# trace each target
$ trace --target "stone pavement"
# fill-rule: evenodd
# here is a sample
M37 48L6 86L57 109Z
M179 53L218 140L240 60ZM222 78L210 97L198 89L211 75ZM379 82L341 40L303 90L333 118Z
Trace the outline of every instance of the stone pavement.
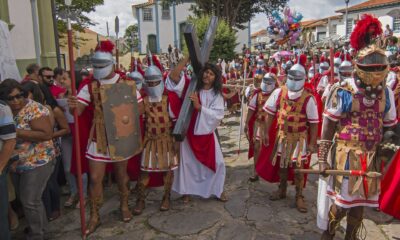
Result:
M316 204L317 194L316 177L309 177L309 181L305 190L305 195L309 208L309 212L305 214L299 213L294 206L294 187L289 187L288 198L280 201L273 202L268 199L271 193L277 189L276 185L261 181L254 183L249 183L248 178L253 172L251 164L246 158L248 146L244 137L242 139L242 153L237 156L238 122L238 116L231 116L224 119L224 125L218 129L227 167L227 175L225 187L229 200L226 204L214 199L207 199L193 198L189 204L184 205L179 196L173 194L172 209L165 213L158 210L162 197L162 188L149 190L146 208L141 216L133 218L132 222L126 223L120 222L119 201L115 186L108 190L105 203L101 209L102 225L88 239L115 240L135 239L156 240L169 240L173 239L188 240L196 239L201 240L262 240L266 239L277 240L308 240L319 239L321 231L316 228ZM391 217L371 209L367 209L364 224L366 228L367 240L400 239L400 221L395 220ZM80 239L80 219L78 210L74 210L65 213L62 217L49 224L49 239L67 240ZM342 226L335 239L343 239L344 221ZM134 206L136 196L131 196L130 205Z

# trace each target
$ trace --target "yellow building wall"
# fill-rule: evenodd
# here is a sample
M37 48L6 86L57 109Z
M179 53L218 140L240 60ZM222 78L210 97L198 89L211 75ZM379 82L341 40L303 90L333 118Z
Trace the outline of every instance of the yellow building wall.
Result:
M82 38L87 40L85 41L81 41L80 43L78 39L79 48L75 47L73 52L74 56L74 61L79 57L81 57L85 55L90 55L91 52L96 48L97 44L97 33L89 29L85 29L85 32L74 32L73 39L74 43L76 38ZM60 40L60 50L61 54L65 54L66 67L68 71L69 69L69 58L67 40L67 36L63 36ZM99 34L99 39L100 41L108 39L104 36Z

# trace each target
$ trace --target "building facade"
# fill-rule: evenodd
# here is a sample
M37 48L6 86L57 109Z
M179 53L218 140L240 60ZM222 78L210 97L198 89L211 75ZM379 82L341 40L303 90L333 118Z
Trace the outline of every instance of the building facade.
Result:
M0 0L0 19L9 24L12 46L18 68L22 76L24 75L26 66L32 63L38 63L43 66L53 67L57 66L55 40L53 26L53 22L51 6L51 0Z
M91 63L89 58L94 51L97 45L97 40L102 41L107 39L106 37L91 30L86 27L83 32L73 31L73 36L75 44L74 45L73 52L75 64L75 69L79 69L83 67L88 67ZM60 52L62 61L66 69L70 69L69 62L69 53L67 41L67 37L65 34L60 40ZM79 40L82 39L82 41Z
M268 33L266 29L263 29L261 30L251 34L251 39L252 47L251 49L252 51L265 49L268 44L269 44L270 40Z
M372 14L379 19L384 29L387 24L392 29L395 36L400 37L400 0L369 0L358 4L348 7L348 19L347 26L344 28L348 35L350 34L356 23L360 18L362 14ZM335 11L338 13L345 14L346 9L344 8Z
M146 46L148 45L151 51L159 54L167 51L169 45L182 49L184 39L183 34L190 12L191 5L195 4L195 1L190 0L186 0L179 4L173 4L167 7L164 7L160 4L161 0L138 0L133 3L132 7L133 17L138 21L138 32L139 44L138 49L141 55L142 54L146 53ZM245 29L237 32L238 41L238 45L235 50L240 53L243 44L250 45L250 31L249 27Z
M355 25L363 14L371 14L378 18L382 24L383 29L387 24L393 31L394 36L400 37L400 0L369 0L358 4L348 7L348 20L346 25L345 15L346 9L343 8L336 11L339 15L332 16L321 19L306 21L302 22L303 32L303 42L307 42L311 43L320 42L328 38L341 37L349 36L354 28Z

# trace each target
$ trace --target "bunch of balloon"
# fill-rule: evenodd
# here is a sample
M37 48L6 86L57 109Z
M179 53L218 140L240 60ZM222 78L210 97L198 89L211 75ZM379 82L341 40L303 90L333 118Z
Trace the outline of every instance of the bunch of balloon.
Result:
M267 29L269 35L271 39L271 43L275 42L276 44L281 45L288 43L291 45L295 44L296 41L300 35L302 30L300 22L303 17L301 13L295 11L291 11L289 7L285 7L281 13L276 10L274 10L271 14L268 19L269 21L269 25Z

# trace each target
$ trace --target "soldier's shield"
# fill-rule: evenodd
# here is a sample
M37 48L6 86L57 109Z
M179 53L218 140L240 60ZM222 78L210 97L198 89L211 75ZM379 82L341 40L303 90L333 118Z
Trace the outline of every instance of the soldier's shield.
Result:
M136 84L132 81L103 85L100 87L100 91L105 124L106 133L110 156L114 161L123 160L140 153L142 145L140 127L138 106L136 90Z

